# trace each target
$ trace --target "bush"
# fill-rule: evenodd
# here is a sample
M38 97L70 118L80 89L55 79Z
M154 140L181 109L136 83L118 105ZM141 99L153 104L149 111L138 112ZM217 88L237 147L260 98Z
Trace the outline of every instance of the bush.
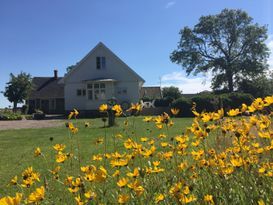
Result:
M196 104L196 111L199 112L205 111L207 112L211 112L217 110L219 106L219 96L211 94L204 94L206 95L201 95L191 98L192 102L195 102Z
M5 111L0 112L0 120L22 120L22 118L21 114L12 112L13 111L7 110L3 110Z
M220 99L221 99L220 103L220 107L226 108L224 109L227 110L236 108L241 107L242 104L244 103L248 105L250 105L252 102L254 98L253 97L251 94L243 93L237 93L236 92L232 93L222 94Z
M192 117L193 115L191 111L192 104L191 100L184 97L182 97L172 102L171 105L172 108L176 108L180 109L180 111L178 115L178 117Z
M166 107L170 106L171 102L172 104L173 99L169 98L164 98L162 99L156 99L154 104L156 108L157 107Z

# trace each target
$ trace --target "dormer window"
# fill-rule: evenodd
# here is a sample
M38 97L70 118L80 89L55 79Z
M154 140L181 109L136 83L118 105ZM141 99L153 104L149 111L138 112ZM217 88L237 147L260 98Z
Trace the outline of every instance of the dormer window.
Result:
M106 61L105 57L96 57L96 68L99 69L105 69L106 67Z

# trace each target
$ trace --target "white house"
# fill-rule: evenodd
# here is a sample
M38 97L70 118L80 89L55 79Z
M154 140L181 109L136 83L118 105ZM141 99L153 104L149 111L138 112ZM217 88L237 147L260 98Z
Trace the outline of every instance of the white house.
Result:
M131 103L135 103L139 101L141 88L145 81L134 71L127 65L108 48L104 44L100 42L67 74L63 78L59 83L64 83L64 94L65 110L68 111L74 108L81 110L96 110L102 103L106 103L110 99L114 99L125 108L129 106Z

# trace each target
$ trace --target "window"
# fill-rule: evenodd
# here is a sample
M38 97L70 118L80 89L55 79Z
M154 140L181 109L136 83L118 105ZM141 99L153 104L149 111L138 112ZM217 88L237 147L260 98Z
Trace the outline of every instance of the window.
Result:
M77 89L77 96L81 96L82 94L82 90L81 89Z
M106 68L106 61L105 57L96 57L96 67L97 69L101 69L102 67L102 69Z
M87 86L88 99L91 100L102 100L106 98L106 92L105 87L106 89L105 83L88 83Z
M86 89L83 89L82 91L82 95L85 96L86 96Z

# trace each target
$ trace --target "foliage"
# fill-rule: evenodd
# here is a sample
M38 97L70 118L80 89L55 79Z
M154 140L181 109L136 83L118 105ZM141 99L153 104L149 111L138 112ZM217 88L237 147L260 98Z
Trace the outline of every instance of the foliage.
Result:
M182 111L178 114L178 117L188 117L193 116L192 111L191 113L192 101L190 99L183 97L182 97L176 100L171 103L171 107L176 108L177 108Z
M23 72L22 72L16 76L15 75L11 73L10 76L10 81L8 82L4 92L3 92L5 97L7 97L10 102L13 102L14 110L16 111L18 102L19 103L23 103L23 101L27 98L29 93L31 90L31 78L30 74L27 74Z
M161 99L156 99L154 103L155 107L166 107L170 106L170 105L173 100L174 99L168 98L165 98Z
M180 91L178 87L172 86L168 87L163 87L162 90L162 94L163 98L167 98L170 99L175 100L181 97L182 95L182 91Z
M253 96L251 94L243 93L234 92L232 93L222 94L220 100L221 100L220 105L220 107L222 107L226 109L226 110L233 109L239 107L244 103L247 105L250 105L253 100Z
M244 79L251 79L256 76L264 73L267 68L266 61L269 55L269 51L265 43L267 36L267 30L266 26L259 26L258 24L254 24L252 18L245 12L241 10L234 10L224 9L220 14L214 15L203 16L199 19L199 23L195 25L193 29L185 26L180 32L181 38L177 49L172 52L171 57L172 62L179 64L186 70L187 74L205 72L211 71L213 75L212 86L215 90L223 88L227 88L229 92L232 92L237 85L237 83Z
M205 111L210 112L217 110L219 107L219 100L220 96L215 95L211 94L200 94L202 95L198 95L192 98L191 97L192 102L196 103L196 110L199 112Z
M2 110L4 111L0 111L0 120L6 120L4 121L9 120L22 120L22 118L21 114L13 112L9 110Z
M258 97L264 97L273 94L273 73L270 73L272 74L268 77L263 75L250 80L246 79L243 80L238 83L238 91L251 94L252 95L257 98Z

